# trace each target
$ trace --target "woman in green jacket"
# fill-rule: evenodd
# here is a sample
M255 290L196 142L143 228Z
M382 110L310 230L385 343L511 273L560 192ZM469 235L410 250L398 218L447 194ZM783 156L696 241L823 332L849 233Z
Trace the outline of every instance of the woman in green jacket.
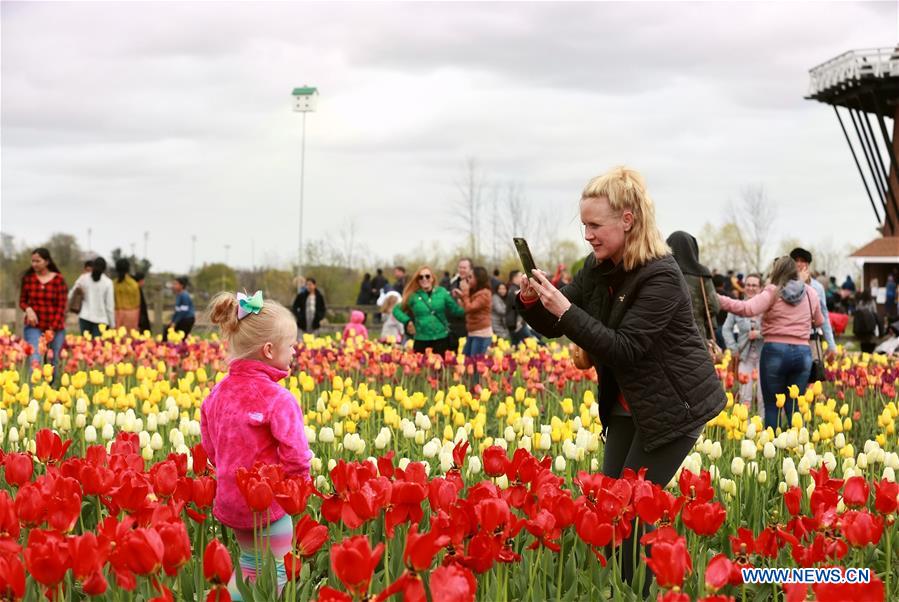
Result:
M394 307L393 314L404 326L406 330L414 339L413 349L421 354L429 347L435 353L443 355L449 348L449 334L447 314L457 317L464 317L464 310L443 287L437 285L433 272L428 266L421 266L404 287L402 302Z

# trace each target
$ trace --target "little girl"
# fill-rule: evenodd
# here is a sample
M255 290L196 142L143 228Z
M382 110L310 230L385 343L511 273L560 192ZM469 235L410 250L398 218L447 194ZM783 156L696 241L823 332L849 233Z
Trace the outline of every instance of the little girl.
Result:
M229 373L213 389L201 405L201 428L202 444L216 470L218 480L213 513L219 521L233 530L240 549L240 569L245 579L255 581L257 556L254 544L254 516L236 484L235 473L241 466L250 469L257 462L281 465L287 475L308 475L312 454L305 434L302 410L293 395L277 383L287 377L297 335L296 321L290 311L276 302L263 300L260 292L249 298L241 294L219 293L210 304L210 321L219 326L230 351ZM291 517L273 500L268 512L259 513L255 518L256 524L262 523L259 541L266 541L276 559L279 589L287 582L283 558L291 549L293 527ZM233 600L242 600L233 576L228 590Z
M403 338L403 326L393 314L393 310L396 305L403 297L397 291L391 291L381 295L377 302L380 311L383 317L382 327L380 337L380 341L389 341L388 337L393 337L393 341L397 343L401 343Z
M364 324L366 316L362 311L356 310L352 310L350 318L350 322L347 323L343 331L343 339L353 338L360 335L363 339L368 339L368 331Z

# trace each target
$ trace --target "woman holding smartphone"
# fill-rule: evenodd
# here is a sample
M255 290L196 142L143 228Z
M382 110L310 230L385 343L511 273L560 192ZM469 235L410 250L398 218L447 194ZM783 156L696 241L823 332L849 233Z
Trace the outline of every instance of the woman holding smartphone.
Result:
M545 337L566 336L588 353L599 375L599 414L606 436L602 473L618 478L625 469L647 469L645 478L664 487L672 478L707 423L725 407L726 398L705 345L697 329L686 284L674 258L656 226L654 206L641 175L623 166L588 181L579 201L580 216L592 251L571 283L558 290L543 271L535 270L523 282L517 303L525 320ZM635 532L622 546L624 579L630 582L637 559L633 557Z
M393 314L404 327L407 333L414 338L413 350L423 354L429 347L435 353L443 355L450 347L447 315L459 317L464 316L464 310L456 302L448 291L441 286L437 286L433 271L427 266L421 266L405 286L401 302L394 307Z

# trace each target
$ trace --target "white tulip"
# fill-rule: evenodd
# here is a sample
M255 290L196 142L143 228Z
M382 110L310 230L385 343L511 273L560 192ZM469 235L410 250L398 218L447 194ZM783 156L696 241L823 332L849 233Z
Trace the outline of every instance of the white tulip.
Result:
M895 482L895 470L891 467L888 466L884 468L882 475L882 479L892 482Z
M85 398L79 398L76 402L76 413L83 414L87 412L88 403Z
M773 443L769 442L764 444L763 453L764 458L769 459L773 459L776 455L776 449Z
M834 439L834 445L836 449L840 449L844 447L846 443L845 439L845 435L841 432L836 435Z
M337 464L337 460L331 457L328 461L328 472L332 471L336 466Z
M402 470L405 470L411 462L412 461L408 458L403 457L399 459L397 463L397 467Z
M453 459L452 454L440 453L438 459L439 459L440 467L441 472L446 473L453 467L454 463Z
M716 460L720 458L723 453L721 445L719 441L715 441L712 446L711 452L709 456L712 460Z
M784 472L784 477L787 484L790 487L798 486L799 480L799 476L798 472L794 469L789 470Z
M429 476L431 471L431 466L429 462L425 460L419 461L419 463L422 464L427 475Z
M845 468L843 472L843 479L848 479L853 477L856 476L855 470L851 468Z
M103 439L108 441L112 439L114 435L114 430L112 424L107 423L103 428L101 435Z
M740 476L743 474L745 466L744 460L740 457L734 457L731 464L731 472L736 476Z
M426 431L430 430L432 425L429 416L420 412L417 412L415 418L415 424L421 429Z
M93 425L89 425L85 427L84 434L84 438L86 442L91 443L95 442L97 439L97 433L96 429ZM12 436L12 432L13 428L11 431Z
M147 461L151 460L153 457L153 452L154 450L148 446L147 447L143 447L141 450L141 455L144 460Z
M493 443L495 446L500 447L505 450L509 449L508 448L508 442L503 438L498 438L500 439L495 439Z
M590 464L592 473L593 472L599 471L600 467L598 459L594 458L592 458Z
M518 448L527 450L529 453L532 449L532 441L530 436L525 435L519 440L518 444Z
M798 466L798 473L804 476L808 474L811 467L811 462L807 456L803 456L800 460Z
M149 447L154 451L158 451L162 449L164 444L161 434L158 432L154 432L150 437Z
M377 450L382 450L389 444L391 436L391 432L389 428L385 426L386 427L382 427L375 439L375 446Z
M504 489L508 489L509 483L507 476L503 474L496 478L496 484L499 488Z
M884 461L885 465L895 470L899 469L899 454L892 452L888 452L885 457Z
M417 430L415 434L414 441L417 445L423 445L425 441L426 433L424 430Z
M75 426L80 429L83 429L85 426L86 419L84 414L77 414L75 420Z
M333 429L330 427L323 427L318 434L318 438L320 442L325 443L333 443L335 439L335 435Z
M150 434L146 431L141 431L137 434L139 434L139 447L143 448L148 446L150 442Z
M754 423L750 423L747 429L745 436L746 438L751 440L755 439L757 433L756 430L756 426Z
M19 435L17 427L14 426L10 428L8 435L8 442L15 443L19 441Z
M757 448L755 442L748 440L741 440L741 455L743 458L748 460L756 458Z
M468 475L476 475L481 473L482 469L482 465L480 457L473 455L468 458Z
M759 472L757 476L757 481L761 484L765 484L767 481L767 472L764 470L759 471Z
M829 472L833 472L836 467L836 460L834 456L831 452L826 452L823 457L823 462L826 466Z
M440 440L436 438L433 438L425 444L422 451L425 458L432 458L436 456L441 446Z
M567 464L564 456L560 455L556 457L554 463L554 467L557 472L565 472Z
M810 438L807 428L804 425L800 430L797 440L797 444L805 444L809 442ZM795 444L790 447L795 447Z
M169 417L167 413L163 412L156 414L157 421L158 425L167 425L169 421Z
M534 424L532 416L525 416L522 420L522 430L523 434L532 437L534 434Z
M788 489L787 483L786 483L782 481L778 483L778 492L782 495L786 493Z
M330 484L328 480L325 475L318 475L316 478L316 488L323 493L326 493L330 491Z
M192 437L199 437L201 434L201 429L199 421L191 420L188 426L188 435Z

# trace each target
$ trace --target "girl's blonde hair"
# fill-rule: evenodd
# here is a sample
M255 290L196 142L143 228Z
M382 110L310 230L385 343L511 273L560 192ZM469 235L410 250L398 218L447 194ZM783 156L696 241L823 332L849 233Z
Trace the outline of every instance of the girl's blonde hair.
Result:
M619 215L628 210L634 215L634 222L630 231L626 233L624 245L623 264L627 272L652 260L668 255L671 251L658 229L656 224L654 204L647 191L644 179L637 171L619 165L606 173L589 180L582 193L582 200L606 198L612 211Z
M293 314L286 308L277 302L266 299L259 314L250 314L238 321L238 302L235 293L223 292L216 295L212 300L209 307L210 321L220 327L223 339L228 342L232 359L246 358L256 354L266 342L296 341L297 327Z

